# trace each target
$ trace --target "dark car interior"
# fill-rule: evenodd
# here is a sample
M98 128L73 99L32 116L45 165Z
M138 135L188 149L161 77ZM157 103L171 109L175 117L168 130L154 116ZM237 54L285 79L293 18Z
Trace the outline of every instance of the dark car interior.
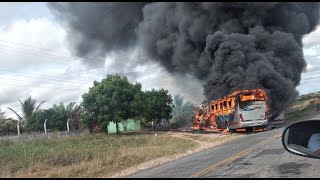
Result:
M295 124L290 127L288 139L288 144L296 144L302 146L306 148L308 147L308 141L312 134L320 132L320 128L319 123L318 121L310 121L308 122L304 122L304 126L301 126L300 123Z

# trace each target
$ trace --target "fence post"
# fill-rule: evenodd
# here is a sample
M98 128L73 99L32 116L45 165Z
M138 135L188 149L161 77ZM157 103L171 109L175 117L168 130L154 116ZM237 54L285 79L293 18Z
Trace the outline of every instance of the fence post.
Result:
M21 121L18 120L17 124L17 128L18 136L20 136L20 132L19 123Z
M46 125L47 119L46 119L44 123L44 128L46 134L47 132Z
M71 119L68 119L67 122L67 130L69 133L69 120Z

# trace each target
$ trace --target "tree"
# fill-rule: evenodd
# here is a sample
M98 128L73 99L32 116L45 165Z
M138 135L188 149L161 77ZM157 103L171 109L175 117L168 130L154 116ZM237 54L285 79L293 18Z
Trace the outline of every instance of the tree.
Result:
M44 130L43 127L43 125L46 119L50 119L51 118L51 114L46 110L39 110L35 112L31 114L31 116L27 118L26 123L26 130L29 132L40 132Z
M168 90L161 89L157 91L158 90L151 89L153 90L144 92L144 110L143 115L146 119L146 120L155 122L154 127L154 128L159 124L161 119L164 118L169 119L173 116L171 114L173 106L172 101L173 101L171 96L168 92Z
M173 114L173 120L174 124L178 127L186 127L192 125L193 119L194 113L193 115L193 110L195 107L196 106L189 101L188 100L185 104L182 96L178 94L174 96L174 106L172 116Z
M80 129L80 117L83 112L83 108L80 106L76 105L76 103L74 102L69 102L66 107L65 110L66 111L69 122L69 124L70 128L76 130Z
M193 113L193 108L194 110L195 105L193 104L189 101L188 100L185 104L182 96L178 94L176 95L175 95L173 100L174 104L173 113L172 111L173 118L181 114L190 112Z
M17 121L14 120L6 117L4 112L1 111L1 108L0 110L0 135L6 135L15 134L17 129L16 130Z
M66 111L68 118L72 112L79 107L78 106L77 104L76 106L76 102L70 102L66 105L65 110Z
M5 112L2 112L0 108L0 120L5 120L6 119Z
M70 119L69 123L70 129L77 130L81 128L81 115L83 114L84 110L81 106L75 106L71 111L68 116L68 119Z
M46 124L48 129L54 130L65 131L67 128L67 121L70 114L73 109L74 108L78 106L75 106L75 102L71 102L66 106L61 102L59 105L55 104L50 108L48 109L34 112L27 120L27 127L28 131L43 131L43 125L46 119L47 119L47 123Z
M31 96L28 98L23 102L22 103L20 99L18 99L21 104L22 108L23 116L20 116L16 111L9 107L7 108L16 114L19 120L22 124L24 127L26 123L26 121L27 117L28 118L35 112L39 109L42 104L46 102L47 101L43 101L37 106L35 106L36 102L36 100L32 99Z
M137 114L136 108L133 102L136 95L141 92L141 83L131 84L127 78L117 74L115 75L107 75L107 77L100 82L94 81L93 87L89 88L89 92L82 95L83 99L82 106L84 107L85 111L82 116L83 122L89 127L90 133L97 125L101 125L104 130L107 131L107 127L110 121L116 123L117 134L119 131L119 127L118 123L126 120L130 118L134 118Z
M62 102L58 105L54 104L53 107L48 109L47 112L47 113L51 115L51 117L52 118L48 119L47 126L49 129L63 131L67 130L66 123L67 125L68 116L68 112L66 109L66 108Z

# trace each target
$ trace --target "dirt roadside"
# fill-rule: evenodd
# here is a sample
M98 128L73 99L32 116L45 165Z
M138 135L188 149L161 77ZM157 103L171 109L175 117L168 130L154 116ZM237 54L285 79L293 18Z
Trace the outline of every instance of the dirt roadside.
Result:
M183 153L159 158L139 164L139 165L129 168L126 169L116 173L111 176L107 177L108 178L116 178L125 177L138 172L142 170L145 170L159 165L165 163L181 158L200 151L220 145L229 141L231 141L240 137L244 136L244 134L236 133L231 134L221 133L196 134L192 133L182 132L167 132L170 136L192 140L198 143L198 146ZM156 132L155 135L157 135Z

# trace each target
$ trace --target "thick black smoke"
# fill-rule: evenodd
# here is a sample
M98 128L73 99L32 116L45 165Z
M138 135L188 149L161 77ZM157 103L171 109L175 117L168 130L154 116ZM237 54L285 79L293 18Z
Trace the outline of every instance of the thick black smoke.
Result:
M150 58L159 62L171 73L191 74L200 80L204 82L204 94L209 100L223 97L235 90L257 88L264 88L269 93L272 109L281 110L298 94L295 88L300 83L301 73L306 65L303 55L302 46L302 37L315 29L319 19L319 3L286 2L282 3L271 2L255 3L236 3L208 2L204 3L191 2L187 3L130 3L80 4L72 3L62 7L52 3L51 8L55 9L59 16L67 22L74 48L79 56L85 56L94 52L102 57L111 50L127 48L134 44L141 46ZM118 13L117 9L123 9Z
M57 17L65 25L68 30L69 40L74 54L78 56L86 59L86 63L93 66L101 66L104 62L104 58L106 54L114 50L122 49L128 49L136 44L136 40L135 29L142 19L142 9L146 3L144 2L129 3L119 2L99 2L99 3L83 2L79 3L69 2L56 3L48 3L49 7Z

